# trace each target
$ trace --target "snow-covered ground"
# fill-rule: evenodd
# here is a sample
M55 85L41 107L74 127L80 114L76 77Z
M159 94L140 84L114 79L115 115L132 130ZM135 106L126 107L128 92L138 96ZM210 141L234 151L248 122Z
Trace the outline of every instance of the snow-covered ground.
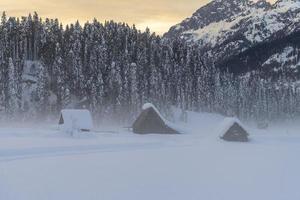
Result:
M272 126L267 130L258 130L250 127L251 143L233 143L220 140L216 131L223 120L222 116L210 114L201 114L189 113L187 124L176 124L184 129L186 134L176 135L136 135L120 128L112 129L112 132L105 131L86 134L77 134L73 138L57 130L52 126L45 128L38 127L0 128L0 200L120 200L169 200L201 200L300 200L299 182L300 178L300 140L299 125L292 124Z

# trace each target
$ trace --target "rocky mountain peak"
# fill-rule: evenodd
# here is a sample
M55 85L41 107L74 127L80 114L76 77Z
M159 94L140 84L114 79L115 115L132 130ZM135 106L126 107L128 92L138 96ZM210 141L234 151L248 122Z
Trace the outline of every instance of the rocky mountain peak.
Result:
M300 34L300 0L279 0L272 5L265 0L252 1L248 0L214 0L196 11L191 17L172 27L164 37L168 39L180 38L185 40L191 44L198 44L206 59L210 62L222 66L228 60L234 59L239 60L239 56L245 52L249 52L258 46L262 46L267 43L271 43L275 41L290 41L294 36ZM273 48L277 49L277 54L281 55L282 52L288 52L280 48L290 48L282 42L283 44L279 49L275 44ZM268 56L272 56L275 51L264 57L259 63L267 62ZM245 54L245 60L251 55ZM240 64L236 66L242 66Z
M178 35L187 30L194 30L202 28L212 23L230 19L232 17L240 14L245 12L253 7L258 9L260 8L267 9L271 8L271 4L264 0L260 0L255 3L249 0L215 0L197 10L191 17L186 19L182 22L170 28L169 32L165 33L165 37L172 38L176 37Z

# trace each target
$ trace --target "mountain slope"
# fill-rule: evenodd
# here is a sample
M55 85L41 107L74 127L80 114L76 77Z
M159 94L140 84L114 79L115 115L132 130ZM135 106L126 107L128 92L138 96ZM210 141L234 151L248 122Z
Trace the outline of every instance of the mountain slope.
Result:
M215 0L195 12L192 17L185 20L181 23L171 28L169 32L165 34L165 38L170 39L181 38L190 43L196 43L200 45L200 48L210 61L223 67L224 62L231 59L245 51L255 47L260 44L282 39L298 31L300 27L300 2L297 0L280 0L272 5L264 0L261 0L255 3L248 0ZM263 63L270 59L275 55L270 55L270 57L266 57ZM248 66L243 66L246 68L252 68Z

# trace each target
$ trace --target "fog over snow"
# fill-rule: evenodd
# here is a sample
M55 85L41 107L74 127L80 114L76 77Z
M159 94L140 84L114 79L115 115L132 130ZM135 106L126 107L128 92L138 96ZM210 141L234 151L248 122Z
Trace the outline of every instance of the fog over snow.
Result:
M79 200L83 199L96 200L100 199L111 200L122 199L138 200L169 199L180 200L184 199L237 200L270 199L274 200L293 199L300 199L300 193L298 187L299 172L300 163L298 158L300 147L299 125L288 124L284 126L272 125L268 130L259 130L249 124L245 125L251 134L249 143L235 143L222 141L219 137L219 127L225 117L214 114L200 114L189 112L187 124L176 120L177 125L182 127L184 134L178 135L136 135L121 127L105 127L100 126L90 133L81 133L71 136L67 133L61 132L54 123L34 128L0 128L0 200L35 200L66 199Z

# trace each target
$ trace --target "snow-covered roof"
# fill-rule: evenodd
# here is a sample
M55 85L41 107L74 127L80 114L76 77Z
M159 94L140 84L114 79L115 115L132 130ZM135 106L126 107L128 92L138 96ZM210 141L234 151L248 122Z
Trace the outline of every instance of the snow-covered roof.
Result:
M180 128L171 122L164 118L156 107L151 103L145 103L142 108L142 110L146 110L150 108L153 108L154 110L159 116L165 124L166 125L175 130L180 131Z
M225 133L236 123L244 129L246 130L246 129L242 123L241 123L239 119L235 118L225 118L221 124L220 125L218 131L218 133L221 137L224 136Z
M64 122L63 122L62 126L66 129L72 129L89 130L93 129L93 122L91 114L89 110L83 109L67 109L61 111L61 117L62 117Z
M151 103L145 103L142 108L142 110L146 110L150 108L153 108L155 111L160 117L164 122L166 124L169 122L162 116L157 108Z

